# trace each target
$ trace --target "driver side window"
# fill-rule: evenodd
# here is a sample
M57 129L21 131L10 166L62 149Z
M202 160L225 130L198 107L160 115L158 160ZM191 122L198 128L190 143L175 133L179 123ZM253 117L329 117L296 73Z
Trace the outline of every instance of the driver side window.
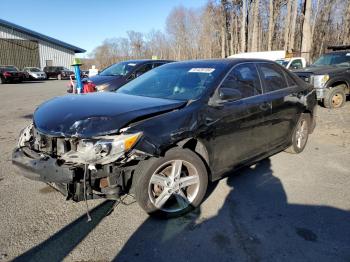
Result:
M241 93L241 98L245 98L257 95L262 94L262 91L258 74L255 65L251 63L244 63L246 64L241 64L234 67L233 69L229 74L224 81L221 86L223 88L230 88L235 89Z

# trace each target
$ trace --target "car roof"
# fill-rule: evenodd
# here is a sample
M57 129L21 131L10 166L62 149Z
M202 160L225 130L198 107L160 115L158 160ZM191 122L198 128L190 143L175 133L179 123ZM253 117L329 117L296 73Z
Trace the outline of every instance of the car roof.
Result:
M226 58L224 59L213 59L193 60L188 60L184 61L174 62L176 64L180 64L197 65L221 65L232 66L239 63L246 62L261 62L276 63L273 61L265 59L245 58Z
M174 60L160 60L156 59L158 60L152 59L136 59L138 60L133 60L119 61L122 62L133 63L140 64L152 62L174 62Z

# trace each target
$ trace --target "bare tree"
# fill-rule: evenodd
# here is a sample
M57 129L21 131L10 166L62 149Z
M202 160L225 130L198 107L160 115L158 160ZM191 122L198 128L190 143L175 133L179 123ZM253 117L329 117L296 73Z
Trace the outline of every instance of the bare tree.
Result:
M166 31L152 31L148 34L128 30L128 38L119 37L107 39L90 54L89 63L93 63L102 68L115 62L135 58L150 58L155 55L159 58L167 58L175 60L222 57L239 52L267 50L287 50L302 54L309 62L324 52L328 45L345 44L350 44L350 0L216 0L210 0L200 9L193 9L180 6L173 8L166 19Z
M241 48L242 52L248 51L247 50L247 43L246 39L247 31L247 0L242 0L242 4L241 27Z
M253 13L252 32L251 51L258 51L258 46L259 28L259 2L260 4L259 0L254 0L253 7Z
M302 35L301 55L309 62L310 60L310 55L312 43L311 36L311 23L310 25L311 20L311 16L312 0L305 0L304 5L304 11L303 13L304 17Z
M288 47L288 51L291 52L296 47L294 46L295 40L295 35L297 21L298 7L298 2L297 0L293 0L292 8L291 12L292 14L290 24L290 37Z
M290 42L289 40L290 34L291 16L291 14L292 0L287 0L287 15L285 20L285 24L284 45L284 50L290 50L289 46ZM293 1L296 2L296 0Z
M343 44L345 44L350 45L350 0L348 0L344 9L345 10L345 14L344 31L344 35Z
M272 45L274 30L274 7L273 0L270 0L269 3L269 21L268 38L268 50L270 51L272 49Z

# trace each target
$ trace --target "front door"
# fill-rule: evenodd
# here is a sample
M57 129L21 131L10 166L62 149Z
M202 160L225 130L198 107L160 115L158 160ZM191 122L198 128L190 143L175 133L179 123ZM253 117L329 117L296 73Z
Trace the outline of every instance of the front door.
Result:
M208 143L210 155L211 166L215 175L219 176L228 172L234 168L266 152L267 147L267 143L265 138L268 134L269 124L266 120L271 113L271 105L266 102L266 97L262 92L260 81L255 63L242 63L233 68L219 88L230 88L238 90L241 94L241 99L234 101L229 101L223 102L221 107L217 108L213 107L209 107L207 117L207 121L208 125L212 125L211 130L212 130L211 139Z

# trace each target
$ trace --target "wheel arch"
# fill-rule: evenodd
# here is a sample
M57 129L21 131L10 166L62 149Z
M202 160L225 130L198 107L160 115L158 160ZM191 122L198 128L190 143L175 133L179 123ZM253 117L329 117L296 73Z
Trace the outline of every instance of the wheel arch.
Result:
M207 150L205 146L199 139L193 138L187 138L177 143L177 146L190 149L195 152L201 156L203 160L205 160L206 163L209 167L209 155Z
M178 142L176 145L177 146L182 148L186 148L191 150L197 154L202 160L204 163L206 167L208 172L209 180L212 180L212 172L210 168L210 160L208 151L205 145L200 139L195 138L191 137L193 138L187 138Z
M328 84L328 88L330 89L334 88L338 86L345 85L345 90L344 90L348 95L350 92L350 83L349 83L345 80L335 80L333 81Z

